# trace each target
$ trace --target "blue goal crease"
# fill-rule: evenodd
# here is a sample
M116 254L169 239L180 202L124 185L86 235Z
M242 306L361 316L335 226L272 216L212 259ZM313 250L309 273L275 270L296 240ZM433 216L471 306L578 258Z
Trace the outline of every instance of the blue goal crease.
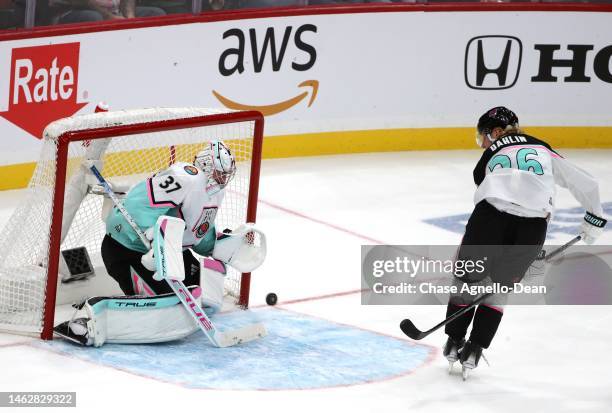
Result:
M264 322L269 336L245 344L226 348L214 348L200 331L183 340L166 343L142 345L130 345L108 344L98 348L77 346L58 339L51 342L40 342L35 345L101 365L113 367L139 375L191 388L237 390L274 390L313 389L362 384L384 380L411 373L428 361L433 351L432 347L300 314L267 307L246 312L238 311L219 315L213 320L224 330L236 328L258 321Z

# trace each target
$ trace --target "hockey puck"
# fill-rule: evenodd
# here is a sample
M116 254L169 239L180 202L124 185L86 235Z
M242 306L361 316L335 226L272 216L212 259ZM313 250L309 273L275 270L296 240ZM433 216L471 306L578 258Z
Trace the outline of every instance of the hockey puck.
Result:
M268 293L266 297L266 303L271 306L274 306L277 302L278 299L276 294L274 293Z

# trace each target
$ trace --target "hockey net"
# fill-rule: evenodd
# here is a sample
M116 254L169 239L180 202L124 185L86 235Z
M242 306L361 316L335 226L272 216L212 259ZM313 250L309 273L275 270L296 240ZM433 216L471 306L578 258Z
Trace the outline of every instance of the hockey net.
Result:
M97 161L102 174L115 188L126 188L176 162L192 162L194 157L210 139L222 139L229 147L237 160L237 173L227 189L224 200L215 222L218 231L255 220L263 128L263 119L258 112L233 112L196 108L155 108L79 115L54 122L45 129L43 147L24 200L14 212L0 236L0 331L40 333L42 338L51 339L57 290L62 288L60 269L62 265L60 252L81 247L86 248L94 268L104 268L99 251L106 231L102 213L108 206L103 195L92 190L94 183L85 166ZM226 294L241 306L248 306L250 275L231 271L226 278ZM111 277L96 272L96 277Z

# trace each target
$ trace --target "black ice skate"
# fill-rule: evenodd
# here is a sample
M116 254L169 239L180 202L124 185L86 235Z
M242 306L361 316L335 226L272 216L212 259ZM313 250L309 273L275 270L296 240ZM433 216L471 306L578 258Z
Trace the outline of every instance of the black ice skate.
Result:
M461 350L465 344L465 339L462 338L460 341L457 341L449 336L443 350L443 354L447 359L449 363L448 371L450 375L454 363L459 360L459 355Z
M464 381L466 380L469 374L469 371L477 367L479 362L482 355L482 347L475 343L468 341L460 352L460 361L462 365L462 376Z
M61 337L65 339L84 346L91 345L87 323L90 320L86 318L80 318L64 322L54 327L54 333Z

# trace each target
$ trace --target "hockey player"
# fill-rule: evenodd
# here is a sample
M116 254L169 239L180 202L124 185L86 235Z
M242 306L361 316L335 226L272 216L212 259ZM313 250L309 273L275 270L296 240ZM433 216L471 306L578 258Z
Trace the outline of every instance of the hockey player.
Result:
M211 255L216 239L215 218L223 200L224 189L236 172L235 160L229 149L220 141L212 141L205 149L197 154L192 164L178 162L161 172L135 185L128 193L123 205L148 238L152 241L152 229L159 216L166 215L182 218L185 222L186 228L183 239L186 285L199 285L199 264L190 249L200 255L207 256ZM146 248L118 209L114 208L107 219L106 225L107 233L102 243L102 257L107 271L118 283L122 291L127 295L148 295L168 293L172 291L164 280L157 279L153 251Z
M223 200L225 187L229 184L236 172L235 158L222 141L211 141L195 158L193 163L178 162L166 169L134 185L126 195L123 205L142 232L152 242L154 225L160 216L165 215L181 218L186 224L183 240L184 282L190 289L194 297L201 300L207 312L213 313L221 307L223 298L223 279L226 272L225 264L232 264L232 255L239 251L251 229L220 235L217 241L215 218ZM153 248L149 251L118 208L113 208L106 220L107 233L102 243L101 254L108 273L119 285L126 297L95 297L86 301L84 307L88 316L60 324L53 330L61 336L84 345L101 345L105 342L126 343L146 343L173 340L190 334L198 328L185 311L165 280L157 276ZM248 272L260 265L265 255L264 251L253 261L249 255ZM145 308L150 311L126 311Z
M465 282L483 285L495 283L510 287L519 282L540 251L545 240L548 221L554 209L555 184L567 188L586 211L580 234L586 243L591 244L601 233L606 223L601 206L598 185L593 177L564 159L546 143L521 131L518 119L514 112L504 107L494 107L480 117L477 127L477 143L484 151L473 172L474 181L477 187L474 197L475 207L468 221L457 259L462 260L474 260L486 258L486 270L481 274L474 272L455 278L454 283L459 287ZM465 380L469 370L477 367L483 350L489 347L503 316L503 307L507 300L507 294L494 294L478 306L447 325L444 330L449 337L442 352L449 362L449 370L455 361L460 360ZM466 294L451 295L447 308L447 318L477 298ZM468 342L464 339L471 323L472 328Z

